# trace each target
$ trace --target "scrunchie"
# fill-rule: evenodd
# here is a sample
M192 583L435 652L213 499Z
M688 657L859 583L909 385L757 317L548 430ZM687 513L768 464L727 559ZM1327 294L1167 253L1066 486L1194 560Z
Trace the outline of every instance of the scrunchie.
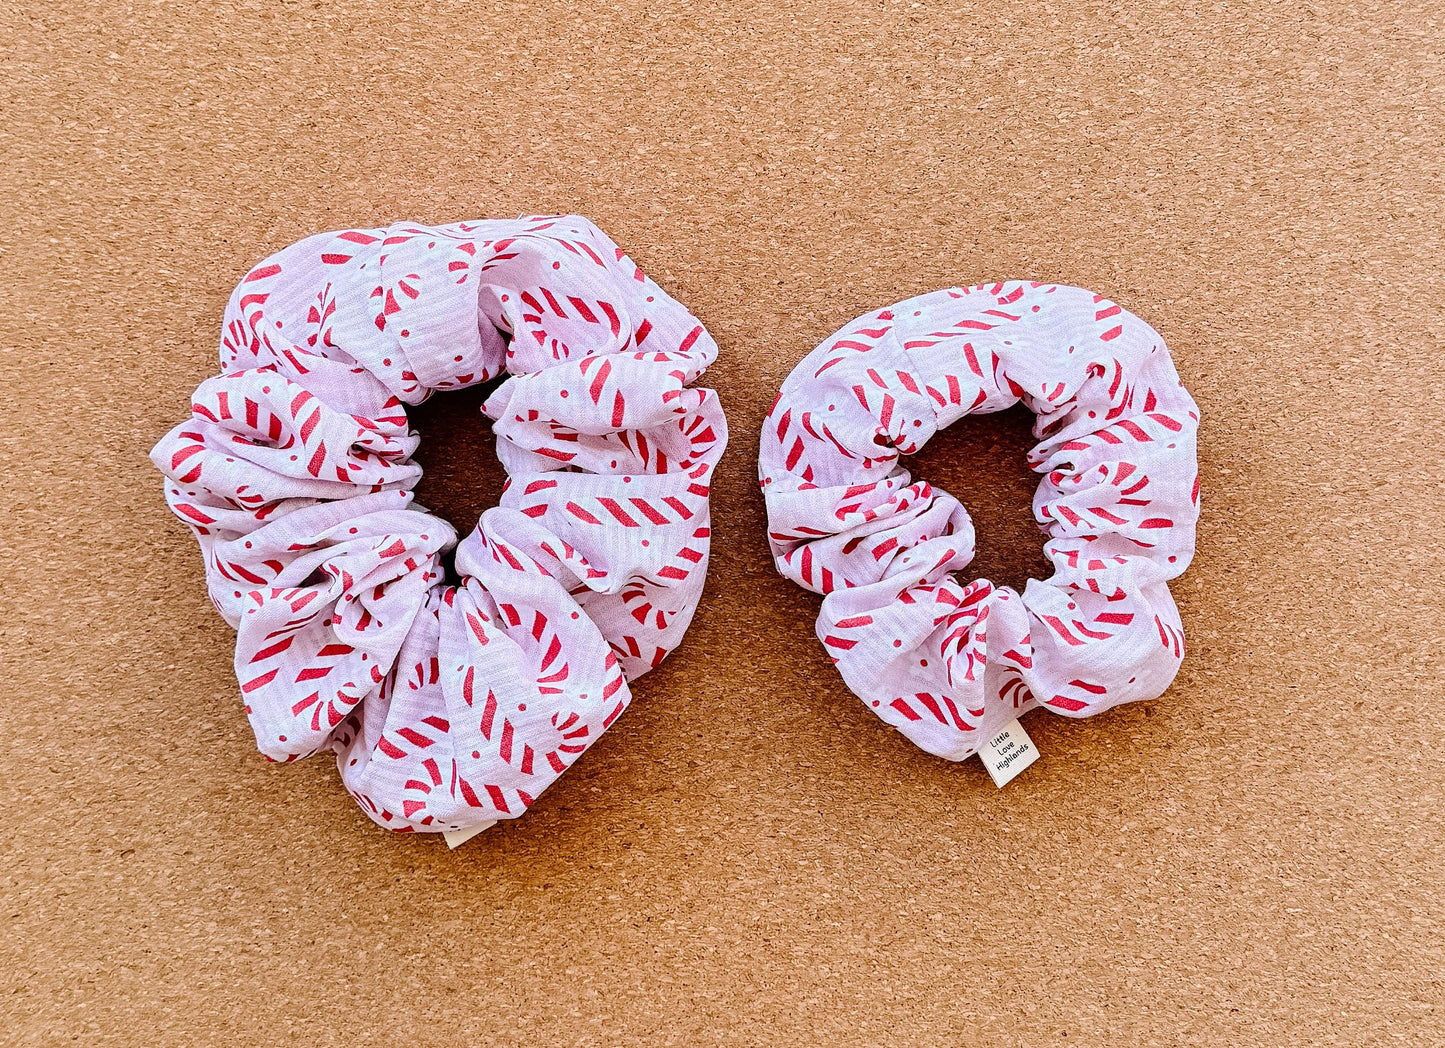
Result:
M388 829L463 830L518 816L628 707L628 681L655 666L682 640L701 594L709 555L709 479L727 441L724 415L712 390L688 387L716 357L716 344L694 317L641 272L607 236L582 217L568 216L332 232L310 237L275 254L247 273L225 308L220 376L203 382L192 399L192 417L159 440L151 459L168 476L165 498L201 543L211 600L238 633L235 666L258 748L276 762L334 750L345 787L372 819ZM420 471L404 405L503 374L511 375L485 402L508 479L504 495L457 548L451 580L441 558L458 538L451 525L411 504Z
M1197 407L1182 385L1161 337L1143 321L1101 296L1070 286L1010 282L933 292L859 318L823 342L789 375L763 427L759 475L768 510L770 545L781 574L824 596L816 632L850 688L879 716L931 754L964 760L1009 721L1037 705L1066 716L1083 717L1125 702L1158 697L1175 677L1184 651L1182 626L1166 583L1186 569L1193 553L1198 506L1196 451ZM911 477L898 458L918 452L934 433L967 414L1002 410L1021 401L1037 416L1029 465L1043 475L1033 505L1055 573L1046 581L1029 580L1023 594L980 578L965 585L953 576L973 559L974 531L968 514L955 498Z

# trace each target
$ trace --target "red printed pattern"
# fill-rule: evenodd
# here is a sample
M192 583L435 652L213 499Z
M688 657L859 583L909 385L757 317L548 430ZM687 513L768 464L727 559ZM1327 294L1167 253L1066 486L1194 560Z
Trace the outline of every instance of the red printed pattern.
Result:
M277 762L334 750L345 786L376 823L395 830L457 830L518 815L621 715L631 699L627 681L655 666L680 642L701 594L709 552L711 474L726 445L726 423L713 391L690 386L716 356L716 345L696 319L641 272L613 242L584 218L562 216L326 233L285 248L247 273L226 307L221 346L223 373L200 384L188 419L158 442L151 458L167 477L166 500L201 542L212 601L238 632L235 669L260 750ZM485 403L509 479L502 500L459 545L451 525L411 505L420 470L405 409L436 391L475 385L505 372L510 376ZM455 546L456 586L445 583L442 556Z
M846 682L878 715L927 751L953 760L964 760L1006 722L1037 705L1073 718L1163 694L1185 654L1182 627L1166 583L1186 569L1193 553L1198 507L1196 440L1198 413L1156 331L1118 305L1081 288L1007 282L934 292L859 318L821 344L789 375L763 427L759 476L768 506L771 549L780 573L824 597L816 632ZM916 453L934 433L969 413L999 411L1020 401L1037 415L1029 464L1043 476L1033 504L1055 572L1047 581L1030 580L1023 594L980 578L964 585L955 577L974 557L974 532L968 513L952 496L910 476L899 457Z

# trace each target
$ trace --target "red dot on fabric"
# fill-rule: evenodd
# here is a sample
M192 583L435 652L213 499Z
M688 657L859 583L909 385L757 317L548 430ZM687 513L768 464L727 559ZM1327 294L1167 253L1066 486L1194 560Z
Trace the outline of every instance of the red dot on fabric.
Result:
M892 645L896 647L901 647L901 640L895 639Z
M279 735L278 738L280 742L287 742L287 736L283 735Z
M650 541L646 539L641 540L641 545L645 547L650 546Z
M922 659L924 660L920 660L920 665L926 667L928 664L927 659Z
M1176 562L1177 560L1177 556L1170 556L1168 559L1170 563Z
M556 270L560 269L560 262L554 261L552 264L552 269Z
M878 707L880 704L878 700L872 700L871 705L874 707Z
M252 548L252 542L248 540L248 541L245 542L245 548L249 549Z
M560 391L560 396L563 398L567 398L570 392L564 389Z
M519 711L524 711L527 709L527 705L525 703L521 703L517 706Z
M479 759L480 755L479 751L474 750L472 753L472 757L475 759Z
M504 303L509 301L509 295L502 295L500 300Z
M1032 312L1036 313L1040 311L1040 307L1038 305L1034 305L1032 308Z
M460 362L464 359L462 355L457 355L453 358L455 362Z
M242 595L241 591L236 591L235 590L234 595L236 598L240 598Z
M575 611L571 613L571 618L575 620L579 618L579 613Z

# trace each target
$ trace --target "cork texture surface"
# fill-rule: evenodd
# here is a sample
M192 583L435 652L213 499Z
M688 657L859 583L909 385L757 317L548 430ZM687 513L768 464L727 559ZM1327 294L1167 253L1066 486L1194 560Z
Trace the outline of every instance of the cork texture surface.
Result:
M1421 1045L1445 1043L1445 807L1441 406L1445 404L1445 27L1425 3L797 0L784 4L617 0L456 3L22 3L0 9L0 382L13 431L0 450L8 485L0 534L0 793L9 826L0 867L0 1041L8 1045L754 1045ZM568 211L589 215L707 324L722 352L706 380L721 393L734 437L713 489L714 547L708 594L681 649L636 686L633 708L528 814L450 853L438 838L387 834L363 818L325 758L277 768L255 754L231 670L232 633L207 604L195 542L167 512L146 452L213 369L221 306L251 263L305 234L334 227ZM1202 411L1200 552L1175 589L1191 649L1167 696L1076 723L1034 712L1024 721L1044 757L1002 792L975 761L954 765L921 754L847 693L812 634L817 601L773 573L755 478L757 430L781 380L814 344L860 312L943 286L997 278L1057 280L1107 293L1161 331ZM1028 418L1015 412L961 422L926 448L915 470L960 496L979 524L978 573L1015 585L1044 568L1029 510ZM503 479L476 395L462 391L420 408L422 500L467 529Z

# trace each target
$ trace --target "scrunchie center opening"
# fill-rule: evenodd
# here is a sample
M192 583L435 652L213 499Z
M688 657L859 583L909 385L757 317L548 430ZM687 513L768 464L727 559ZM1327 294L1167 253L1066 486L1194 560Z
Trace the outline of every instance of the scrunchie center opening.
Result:
M482 413L482 404L509 376L504 376L461 390L439 392L421 404L407 408L410 428L422 438L414 457L423 469L415 490L416 502L451 523L460 536L474 528L482 512L499 504L508 475L498 458L492 420ZM450 569L450 552L444 559Z
M899 459L911 475L953 495L963 504L972 519L976 534L976 556L961 574L963 582L984 577L998 586L1009 586L1021 592L1029 578L1045 580L1054 572L1040 545L1043 534L1033 516L1033 501L1040 477L1027 466L1026 455L1036 442L1031 432L1035 417L1022 403L1000 412L967 416L933 436L918 454Z

